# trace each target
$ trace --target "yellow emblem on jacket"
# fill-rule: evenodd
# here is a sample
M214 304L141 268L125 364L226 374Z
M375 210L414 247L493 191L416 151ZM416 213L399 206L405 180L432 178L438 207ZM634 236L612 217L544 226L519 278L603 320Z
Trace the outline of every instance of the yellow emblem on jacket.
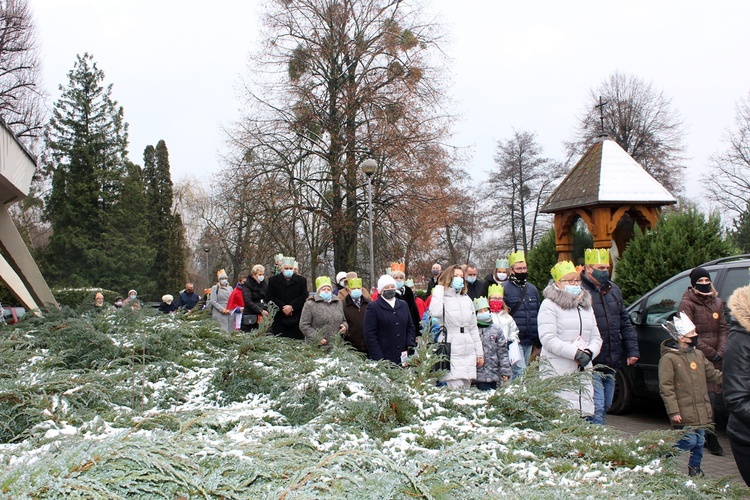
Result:
M690 363L690 368L693 370L697 370L698 366L696 362L695 363L694 361Z
M719 319L719 313L717 312L712 313L713 319Z

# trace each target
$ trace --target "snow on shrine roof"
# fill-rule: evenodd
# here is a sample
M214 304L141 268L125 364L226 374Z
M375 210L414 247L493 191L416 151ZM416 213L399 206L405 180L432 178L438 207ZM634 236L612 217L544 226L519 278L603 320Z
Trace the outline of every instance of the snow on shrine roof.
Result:
M633 158L614 141L605 137L591 146L581 158L561 183L553 192L540 211L550 213L563 209L601 204L611 204L636 203L654 205L676 204L675 197L638 164Z

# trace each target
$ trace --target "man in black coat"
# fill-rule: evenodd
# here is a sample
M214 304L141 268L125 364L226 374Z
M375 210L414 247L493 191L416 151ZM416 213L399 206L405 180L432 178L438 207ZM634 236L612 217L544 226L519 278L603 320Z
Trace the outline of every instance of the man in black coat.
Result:
M585 254L585 267L581 274L582 288L590 293L594 312L602 341L600 353L593 361L594 366L601 365L595 369L593 382L595 412L591 420L594 424L604 425L605 414L612 404L615 384L614 374L622 367L622 360L624 356L628 366L635 364L640 357L636 333L633 329L619 288L609 278L609 249L586 249Z
M278 310L271 328L272 333L285 337L303 340L304 336L299 328L299 323L303 306L309 295L306 278L294 272L294 257L284 257L282 261L281 273L273 276L268 280L267 295L267 302L276 304Z
M472 264L468 264L466 268L466 281L467 293L473 302L473 300L481 296L486 296L485 285L483 281L478 278L478 271L476 265Z
M193 283L189 282L185 284L185 289L179 293L178 298L176 304L177 308L181 308L187 311L192 310L198 302L200 300L200 296L195 292Z

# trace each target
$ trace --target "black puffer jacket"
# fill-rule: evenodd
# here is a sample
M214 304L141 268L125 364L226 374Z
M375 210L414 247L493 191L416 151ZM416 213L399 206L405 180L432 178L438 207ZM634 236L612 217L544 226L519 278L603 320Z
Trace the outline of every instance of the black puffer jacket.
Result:
M505 302L512 312L512 316L518 326L519 332L520 344L525 346L534 345L540 345L537 321L540 305L540 301L538 289L532 283L527 283L522 288L509 280L504 287L504 298Z
M583 289L589 292L592 298L592 302L598 328L603 341L600 353L594 360L594 365L603 365L618 371L622 366L623 360L629 357L640 357L636 333L633 329L619 289L614 283L610 282L603 286L599 286L590 280L584 271L581 275Z
M267 287L267 281L259 282L249 275L243 287L243 297L245 306L244 310L244 314L254 313L255 314L260 314L267 309L266 299Z
M731 440L745 446L750 446L750 285L737 289L727 302L732 315L732 320L726 344L725 355L723 362L723 396L726 407L731 411L727 426L727 434Z

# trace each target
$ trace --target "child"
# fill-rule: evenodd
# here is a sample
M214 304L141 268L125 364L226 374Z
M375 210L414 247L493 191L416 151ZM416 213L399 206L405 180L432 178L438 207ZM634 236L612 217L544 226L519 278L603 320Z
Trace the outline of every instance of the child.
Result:
M504 289L502 285L493 284L488 287L488 296L490 311L494 324L506 324L507 328L503 330L508 344L509 360L511 365L512 379L519 377L526 370L526 364L521 352L519 341L519 331L515 322L509 312L509 308L504 302Z
M511 375L511 369L508 355L507 338L509 334L509 322L500 320L496 323L493 319L488 300L482 296L474 300L478 328L484 351L484 365L477 368L475 383L477 388L481 390L496 390L498 380L507 381ZM515 324L510 316L506 315L514 327Z
M661 346L661 358L659 364L659 384L660 392L673 427L680 429L687 427L685 435L675 446L690 453L688 472L690 476L702 475L701 466L705 436L704 429L693 428L712 424L712 411L707 391L706 381L719 385L722 381L722 374L707 360L702 352L696 348L698 338L694 325L687 315L681 311L673 320L662 325L674 338L665 340Z

